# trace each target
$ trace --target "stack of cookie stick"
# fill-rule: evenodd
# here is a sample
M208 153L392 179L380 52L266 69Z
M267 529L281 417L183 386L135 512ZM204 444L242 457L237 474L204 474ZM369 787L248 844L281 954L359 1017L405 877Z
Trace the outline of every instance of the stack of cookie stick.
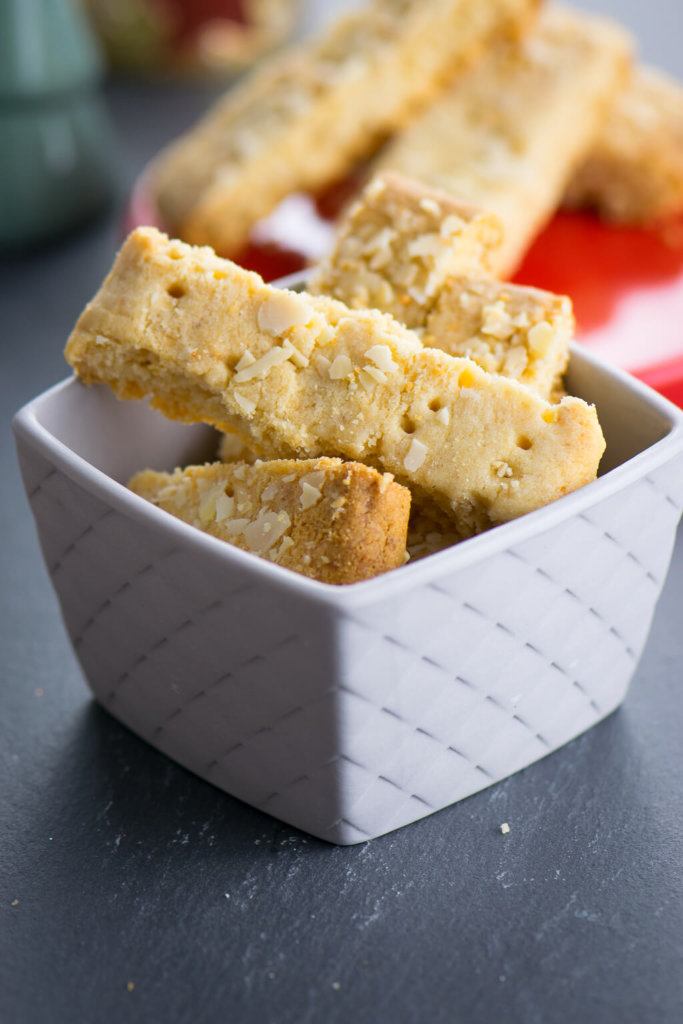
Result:
M416 331L425 345L470 358L487 371L501 373L522 382L547 399L559 394L575 326L570 299L537 289L498 282L489 272L504 239L498 218L453 200L449 195L389 171L372 179L341 222L331 253L312 274L307 286L310 292L333 296L352 308L373 307L390 314Z
M503 42L493 47L386 147L376 165L376 170L393 169L497 214L504 225L504 241L494 256L494 271L498 277L511 276L532 240L560 204L569 179L601 133L613 101L628 78L632 50L630 38L614 23L559 7L545 7L535 28L519 43Z
M418 501L437 506L462 538L540 507L594 479L605 444L594 407L573 396L551 404L517 381L483 371L474 361L424 346L416 335L391 317L373 310L353 310L331 298L295 293L265 285L261 279L210 252L170 240L153 229L137 229L125 243L108 278L79 319L67 345L66 358L86 383L107 382L123 399L150 395L153 404L172 418L205 422L240 434L268 458L335 456L370 465L394 475Z
M446 194L391 172L373 178L340 224L333 250L308 280L309 291L338 298L352 308L372 305L409 324L425 345L443 349L453 355L469 357L489 372L511 376L549 400L560 395L575 326L570 299L533 288L501 283L488 274L492 257L503 238L497 219L459 203ZM417 506L411 513L407 547L412 560L430 554L456 542L448 521Z
M321 37L265 63L210 110L204 119L157 158L151 180L164 224L181 237L231 256L245 244L255 224L292 191L318 191L351 170L357 160L368 158L387 136L391 141L377 159L376 169L393 168L499 215L507 231L493 270L501 279L510 275L536 234L560 204L592 207L608 219L644 225L674 216L683 209L683 91L678 83L651 69L633 66L631 40L617 24L574 9L546 6L537 21L538 0L371 0L363 8L343 18Z
M515 39L534 18L540 0L379 0L371 0L364 8L347 15L322 37L259 67L243 84L230 91L195 128L158 157L152 178L159 207L167 226L190 242L209 245L229 256L244 244L254 223L269 213L286 194L299 189L316 190L349 171L357 160L370 154L380 140L403 127L418 108L432 99L450 78L475 58L493 34Z

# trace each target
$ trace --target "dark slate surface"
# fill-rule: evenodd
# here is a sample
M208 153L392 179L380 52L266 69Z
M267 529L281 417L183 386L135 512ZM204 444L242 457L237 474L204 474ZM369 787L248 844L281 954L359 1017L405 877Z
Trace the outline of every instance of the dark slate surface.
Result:
M60 353L69 327L109 266L118 237L119 202L111 212L70 239L2 264L2 309L0 566L0 1021L23 1024L102 1021L285 1024L356 1022L567 1024L575 1021L676 1024L683 1019L682 790L683 534L679 541L648 645L625 703L617 713L563 750L499 785L392 835L352 848L334 848L293 830L202 783L135 738L91 702L62 628L21 489L7 424L13 409L66 374ZM118 84L108 93L122 145L121 194L151 154L204 107L207 90ZM673 52L660 29L662 61Z

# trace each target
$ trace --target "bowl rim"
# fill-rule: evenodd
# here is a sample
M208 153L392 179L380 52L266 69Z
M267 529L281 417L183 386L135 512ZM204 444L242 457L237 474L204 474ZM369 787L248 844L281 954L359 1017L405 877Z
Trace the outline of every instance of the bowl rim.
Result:
M60 441L41 421L41 411L48 402L69 402L74 389L86 387L74 374L27 402L12 419L15 438L41 454L59 470L88 492L126 515L175 537L184 545L192 544L226 565L235 564L258 575L268 584L338 609L349 610L394 597L425 583L433 583L546 531L608 498L667 462L683 451L683 411L636 378L572 342L570 358L601 372L645 403L668 427L666 434L648 447L584 486L540 508L446 549L365 581L341 585L317 581L231 545L172 516L132 492ZM93 386L109 390L105 384Z

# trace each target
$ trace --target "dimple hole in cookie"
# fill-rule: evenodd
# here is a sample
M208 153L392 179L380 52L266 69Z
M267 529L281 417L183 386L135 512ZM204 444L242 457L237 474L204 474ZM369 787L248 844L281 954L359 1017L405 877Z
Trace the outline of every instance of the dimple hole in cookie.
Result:
M167 290L167 294L172 298L177 300L183 297L186 293L186 288L180 282L176 282L168 286Z
M417 425L413 419L409 415L405 414L401 421L401 428L405 434L412 434L417 430Z
M532 445L532 441L527 436L523 435L518 438L516 443L518 448L525 451L531 449Z

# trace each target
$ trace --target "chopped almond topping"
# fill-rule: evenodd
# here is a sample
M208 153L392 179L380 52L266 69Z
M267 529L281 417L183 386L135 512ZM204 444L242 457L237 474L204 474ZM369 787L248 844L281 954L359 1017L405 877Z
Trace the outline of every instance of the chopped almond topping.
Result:
M295 544L291 537L287 536L283 536L277 553L277 557L280 557Z
M465 223L463 219L455 214L451 214L443 220L440 231L442 236L445 237L455 234L460 231Z
M302 479L300 505L303 510L310 508L319 502L322 498L322 494L320 490L309 483L305 480Z
M408 472L413 472L421 467L425 460L428 449L426 445L414 438L403 461L403 465Z
M259 513L258 517L243 529L243 535L248 547L256 553L262 553L270 549L283 535L292 523L286 512L277 513L267 510Z
M215 517L216 521L220 522L231 517L234 512L234 498L228 495L224 493L219 494L215 502Z
M273 500L278 491L278 486L276 481L273 481L265 487L261 494L261 502L267 503Z
M419 201L419 205L425 212L429 213L438 218L442 216L442 210L439 204L435 200L430 197L424 196Z
M442 244L438 235L434 233L430 233L419 236L408 243L407 250L410 257L434 256L440 251Z
M372 365L366 365L362 370L367 374L377 383L385 383L387 379L386 373Z
M528 343L530 351L535 355L540 356L546 355L550 348L554 339L554 331L550 324L546 321L541 321L533 326L528 333Z
M291 344L280 346L275 346L258 359L249 364L235 374L235 383L243 383L251 380L261 375L265 375L274 367L288 360L294 350Z
M238 362L235 367L235 370L238 372L255 363L257 361L248 348L243 354Z
M305 481L313 487L320 489L324 483L325 477L325 472L322 470L318 470L307 474L307 475L301 479Z
M236 391L234 393L234 399L242 414L246 416L250 416L256 408L256 402L242 394Z
M328 371L330 379L335 380L346 378L353 372L353 367L351 361L348 356L343 354L337 356L331 364Z
M391 348L387 345L378 344L371 347L365 351L364 356L369 360L381 371L388 373L397 370L398 364L393 360L392 355Z
M275 335L280 335L292 327L310 322L314 315L314 311L308 303L296 293L284 290L273 293L267 297L259 308L257 317L259 329Z
M198 512L200 522L205 525L216 518L216 496L214 493L210 493L200 504Z

